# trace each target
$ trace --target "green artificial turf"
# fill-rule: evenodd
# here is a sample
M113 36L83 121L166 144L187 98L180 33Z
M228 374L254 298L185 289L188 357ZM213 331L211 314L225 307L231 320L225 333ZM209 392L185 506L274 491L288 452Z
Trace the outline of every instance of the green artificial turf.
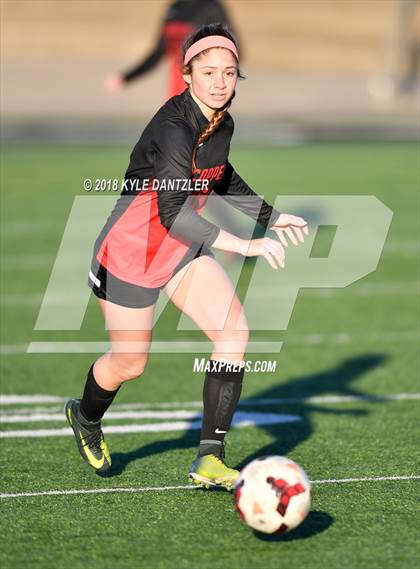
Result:
M242 397L255 402L240 409L247 412L296 414L302 419L294 423L232 429L228 437L228 461L239 468L255 457L268 454L284 454L300 463L313 481L418 475L418 400L387 401L309 402L304 398L329 395L367 397L418 392L418 245L418 162L416 145L404 144L311 145L292 148L235 146L230 159L247 182L270 201L276 194L374 195L395 213L378 270L350 286L325 293L301 289L287 331L253 331L251 340L284 341L280 354L249 354L251 360L273 359L278 363L275 373L247 374ZM1 561L4 568L220 569L268 569L288 566L312 569L415 568L419 563L416 507L419 480L380 480L359 482L314 484L312 512L296 531L281 537L256 535L240 520L229 493L182 489L121 493L22 497L1 499ZM19 347L33 341L103 341L107 338L95 298L91 299L80 331L34 331L34 326L75 195L85 195L82 186L84 178L120 178L126 167L130 149L123 147L10 147L3 152L1 252L2 276L2 394L44 394L62 397L80 396L86 372L96 354L19 354ZM100 478L81 461L71 437L1 439L1 493L28 493L55 490L169 487L187 485L187 470L194 457L199 430L107 435L113 458L111 476ZM178 409L190 409L188 402L201 400L202 376L193 372L193 354L152 354L144 376L121 389L115 404L149 403L156 412L164 402L180 402ZM153 333L156 340L204 340L200 331L176 331L179 313L168 305ZM2 431L65 427L64 419L51 422L2 423ZM3 414L35 413L34 409L61 411L61 403L3 406ZM159 423L159 419L105 420L104 425L118 424ZM244 294L254 265L249 262L244 268L238 290ZM280 399L284 401L261 406L261 399ZM328 251L328 234L317 254Z

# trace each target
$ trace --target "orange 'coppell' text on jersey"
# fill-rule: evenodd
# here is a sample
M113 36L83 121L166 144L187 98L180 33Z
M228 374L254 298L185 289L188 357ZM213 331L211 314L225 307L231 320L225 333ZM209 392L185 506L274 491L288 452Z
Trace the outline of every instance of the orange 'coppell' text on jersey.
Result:
M209 123L187 88L182 94L171 98L156 114L146 127L133 150L124 180L121 195L95 243L92 270L95 275L101 264L110 274L123 281L144 287L161 287L169 281L176 267L192 247L211 246L218 236L220 228L201 217L209 194L214 191L229 203L266 227L272 226L280 214L247 186L228 161L229 148L234 126L231 116L227 113L221 125L196 151L196 169L192 172L192 155L198 136Z

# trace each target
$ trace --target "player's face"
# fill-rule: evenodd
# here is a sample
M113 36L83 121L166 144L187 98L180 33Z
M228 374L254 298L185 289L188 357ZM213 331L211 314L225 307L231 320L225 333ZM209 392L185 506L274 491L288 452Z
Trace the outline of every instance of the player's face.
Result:
M210 120L215 111L223 107L233 95L238 77L238 64L236 58L229 50L222 48L213 48L195 59L192 64L192 71L191 75L184 75L185 82L189 83L191 94L207 118Z

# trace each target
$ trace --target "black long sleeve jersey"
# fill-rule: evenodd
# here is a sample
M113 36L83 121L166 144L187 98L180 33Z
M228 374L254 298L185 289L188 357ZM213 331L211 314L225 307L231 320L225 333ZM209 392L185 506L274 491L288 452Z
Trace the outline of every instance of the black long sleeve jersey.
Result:
M232 118L228 113L218 129L196 150L196 169L192 172L192 155L198 136L209 123L187 88L183 93L170 99L156 114L146 127L133 150L125 177L122 193L95 244L92 268L95 275L101 264L114 276L123 281L145 287L161 287L169 281L176 267L193 244L211 246L221 230L201 216L209 194L213 191L222 196L229 203L266 227L272 226L280 214L249 188L228 162L229 147L234 127Z

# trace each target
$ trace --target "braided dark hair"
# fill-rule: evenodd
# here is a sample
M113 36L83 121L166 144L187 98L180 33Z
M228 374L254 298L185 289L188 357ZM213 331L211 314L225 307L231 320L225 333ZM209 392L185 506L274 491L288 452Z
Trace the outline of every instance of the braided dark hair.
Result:
M225 25L218 23L213 23L201 27L187 38L183 44L182 53L182 61L188 49L199 40L209 36L217 35L225 37L232 41L237 46L237 40ZM196 169L196 154L198 147L210 137L218 128L223 121L227 113L235 94L234 92L232 98L225 104L223 108L217 110L209 123L197 138L193 151L192 158L192 166L194 172ZM192 61L207 53L210 50L204 50L195 56L183 69L183 74L190 75L192 72ZM238 78L244 78L241 74L238 67Z

